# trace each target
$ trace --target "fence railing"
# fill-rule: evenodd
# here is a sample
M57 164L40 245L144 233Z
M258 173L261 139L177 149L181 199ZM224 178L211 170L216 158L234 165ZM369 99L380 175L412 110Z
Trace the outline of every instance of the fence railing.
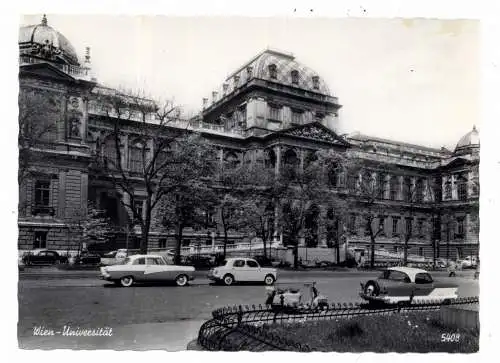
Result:
M397 313L420 311L435 311L444 306L457 305L471 305L479 303L479 297L466 297L456 299L445 303L441 300L429 301L414 299L409 304L374 306L369 304L351 303L332 303L322 310L309 306L293 309L279 308L277 309L267 305L243 305L226 307L217 309L212 312L213 319L204 323L200 329L198 337L198 343L207 350L249 350L253 351L274 350L310 351L310 347L305 344L282 338L259 327L265 324L301 323L309 321L330 320L335 320L361 316L387 315Z

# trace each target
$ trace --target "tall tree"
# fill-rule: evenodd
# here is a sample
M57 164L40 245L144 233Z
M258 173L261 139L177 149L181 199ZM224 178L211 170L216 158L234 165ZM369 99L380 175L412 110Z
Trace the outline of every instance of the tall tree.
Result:
M19 110L18 121L19 130L18 135L19 158L18 179L19 186L27 179L32 171L32 167L36 149L42 149L49 143L55 140L57 128L56 127L60 114L61 103L57 96L45 91L26 89L20 89L18 101Z
M149 236L154 211L164 196L165 190L162 185L170 175L172 165L179 162L168 157L173 144L188 137L186 132L187 122L184 127L168 127L172 124L179 121L180 110L171 101L157 102L145 97L142 92L124 92L106 89L100 89L96 92L94 101L95 107L99 109L104 122L111 130L102 145L98 145L95 160L97 168L110 180L123 196L120 200L121 204L128 210L134 222L140 226L141 232L140 250L142 254L147 252ZM128 150L123 148L123 140L128 136ZM123 160L129 160L127 165Z

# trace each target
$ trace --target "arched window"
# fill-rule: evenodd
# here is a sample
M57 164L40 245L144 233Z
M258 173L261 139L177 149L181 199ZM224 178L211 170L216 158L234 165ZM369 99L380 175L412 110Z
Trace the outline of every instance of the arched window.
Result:
M291 73L291 80L292 84L297 85L299 84L299 72L296 70L292 70Z
M452 199L452 184L450 180L448 180L445 182L444 191L444 198L447 199Z
M350 192L354 192L357 190L358 184L358 174L352 171L349 171L348 173L347 182L347 186Z
M269 77L272 79L277 79L277 66L274 64L270 64L268 67L269 73Z
M239 159L236 153L232 151L228 151L224 153L224 166L232 169L238 167L239 163Z
M289 149L284 153L283 158L284 165L289 166L297 166L299 163L299 159L297 156L296 152L292 149Z
M333 163L328 167L327 174L328 182L332 187L336 188L340 186L340 167L338 163Z

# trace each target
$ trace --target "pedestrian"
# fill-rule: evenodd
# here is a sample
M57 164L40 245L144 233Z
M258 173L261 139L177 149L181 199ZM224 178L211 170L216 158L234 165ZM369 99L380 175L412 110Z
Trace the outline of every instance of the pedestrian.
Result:
M450 261L448 264L449 277L453 277L456 276L456 263L454 261Z

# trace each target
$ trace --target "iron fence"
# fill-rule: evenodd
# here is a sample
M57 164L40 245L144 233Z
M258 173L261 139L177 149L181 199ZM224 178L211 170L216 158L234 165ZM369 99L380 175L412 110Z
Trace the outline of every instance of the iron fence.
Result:
M322 309L313 308L309 306L299 308L273 307L266 305L242 305L226 307L217 309L212 312L213 319L204 323L200 329L198 339L199 344L207 350L227 350L231 351L242 350L258 351L281 350L307 352L311 348L305 344L288 340L260 328L261 325L293 323L326 320L335 320L361 316L386 315L397 313L439 310L442 306L459 305L471 305L479 303L479 297L467 297L458 299L445 303L441 300L429 301L420 301L415 299L409 304L375 306L370 304L350 303L333 303Z

